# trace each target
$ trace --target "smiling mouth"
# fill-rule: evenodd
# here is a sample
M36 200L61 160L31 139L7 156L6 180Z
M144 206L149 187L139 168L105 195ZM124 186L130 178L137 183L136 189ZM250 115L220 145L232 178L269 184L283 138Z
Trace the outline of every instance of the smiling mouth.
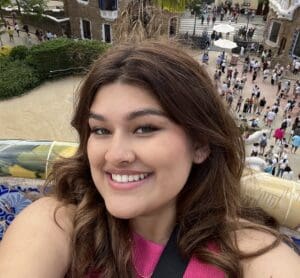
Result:
M151 174L147 173L141 173L143 174L129 175L111 174L111 179L116 182L120 183L137 182L145 179Z

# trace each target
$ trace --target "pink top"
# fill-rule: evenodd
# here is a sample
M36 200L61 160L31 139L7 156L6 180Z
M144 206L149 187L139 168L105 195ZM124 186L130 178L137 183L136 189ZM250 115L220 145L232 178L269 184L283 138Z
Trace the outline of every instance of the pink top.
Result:
M284 136L285 133L283 129L277 128L274 133L274 137L277 139L280 139L281 140Z
M157 264L165 246L165 245L155 243L151 241L145 239L138 234L134 234L134 257L133 261L135 270L138 274L136 276L137 278L144 277L150 277L154 271L156 264ZM198 277L205 278L224 278L225 276L223 271L212 265L204 263L195 259L196 258L192 258L189 262L185 272L183 278L194 278ZM89 276L89 278L95 278L101 277L94 273ZM209 249L212 250L217 249L210 245Z
M156 265L157 264L162 253L165 245L158 244L148 240L146 240L139 235L134 233L134 265L137 272L141 275L145 277L149 277L154 270ZM216 267L202 262L192 258L189 262L186 270L183 277L186 278L194 278L198 277L205 278L224 278L225 276L221 270ZM212 246L210 249L214 249ZM139 277L139 275L136 276Z

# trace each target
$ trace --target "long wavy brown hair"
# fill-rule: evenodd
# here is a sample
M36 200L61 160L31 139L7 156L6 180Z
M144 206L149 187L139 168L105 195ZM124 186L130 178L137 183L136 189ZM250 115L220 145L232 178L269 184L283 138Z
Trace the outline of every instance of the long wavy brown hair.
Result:
M72 123L79 135L79 148L73 157L56 162L48 182L55 184L55 195L62 203L75 205L74 228L72 239L72 259L67 277L82 278L93 272L100 273L103 278L127 278L134 277L134 269L132 263L132 236L128 221L115 218L106 210L103 199L97 190L91 176L87 154L87 141L90 135L88 120L89 111L97 91L104 85L117 82L139 86L151 92L171 119L183 128L193 141L199 145L208 144L210 148L210 156L200 165L193 165L187 182L177 198L177 221L179 228L178 245L183 256L189 257L193 256L200 260L217 266L229 277L243 277L241 259L256 256L278 244L280 237L275 231L262 225L262 219L257 219L250 209L242 208L240 201L240 180L244 164L244 145L237 126L223 103L206 71L191 57L178 48L158 43L147 42L135 46L125 45L111 49L96 61L81 86ZM267 230L278 237L272 245L251 254L244 254L239 251L234 231L246 227ZM211 252L206 248L209 242L213 242L218 246L219 252ZM239 221L240 217L251 219L259 224Z

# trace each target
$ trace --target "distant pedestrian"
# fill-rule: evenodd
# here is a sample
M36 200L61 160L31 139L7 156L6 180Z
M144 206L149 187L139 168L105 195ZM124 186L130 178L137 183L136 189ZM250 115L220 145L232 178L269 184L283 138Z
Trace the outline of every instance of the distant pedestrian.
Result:
M210 15L208 13L207 18L207 25L209 25L210 21Z
M222 74L223 73L225 73L226 64L226 60L224 58L221 65Z
M242 45L240 51L240 56L243 57L244 55L245 49Z
M254 83L256 79L257 75L257 71L255 69L253 72L252 79L253 84Z
M8 26L7 28L7 32L9 36L9 40L12 41L14 41L14 37L13 36L14 30L10 28L12 27Z
M270 70L269 72L269 69L266 68L263 72L263 81L264 81L268 78Z
M204 20L205 19L203 13L201 16L201 23L203 26Z
M250 156L255 156L255 158L258 154L259 148L258 149L259 143L254 143L252 147Z
M28 37L29 34L29 28L27 24L26 23L23 27L23 29L26 33Z
M282 86L282 82L280 80L277 84L277 91L276 95L278 95L281 90Z
M37 28L35 34L39 42L40 40L40 43L43 39L43 36L42 31L41 31L38 29Z
M214 26L216 19L215 13L212 18L212 23Z
M265 148L267 145L267 137L266 133L263 133L260 139L259 143L260 149L259 153L260 155L264 155Z
M266 104L266 100L265 97L262 97L259 102L258 111L259 113L263 113L262 112Z
M279 140L281 142L285 134L285 130L281 128L277 128L274 133L275 143Z
M296 153L297 150L300 145L300 135L294 135L292 138L292 144L291 153Z
M236 105L235 110L235 111L240 112L241 107L243 99L242 100L242 96L239 96L239 98Z
M270 110L266 115L267 126L270 127L271 127L272 124L276 116L276 113L272 110Z
M14 29L17 33L18 37L20 37L20 30L19 26L15 21L14 28Z

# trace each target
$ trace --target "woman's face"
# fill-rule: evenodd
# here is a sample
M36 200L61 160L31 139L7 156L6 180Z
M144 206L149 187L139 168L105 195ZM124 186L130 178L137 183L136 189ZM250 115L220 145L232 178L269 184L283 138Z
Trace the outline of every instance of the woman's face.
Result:
M90 109L89 124L91 132L88 140L87 149L92 177L97 188L104 200L108 211L115 217L126 219L163 213L167 209L175 210L176 197L185 185L191 169L192 164L195 159L195 151L192 143L182 128L168 118L159 103L148 91L135 86L118 83L114 83L102 87L97 93ZM200 161L198 152L197 163L201 162L207 157L203 150Z

